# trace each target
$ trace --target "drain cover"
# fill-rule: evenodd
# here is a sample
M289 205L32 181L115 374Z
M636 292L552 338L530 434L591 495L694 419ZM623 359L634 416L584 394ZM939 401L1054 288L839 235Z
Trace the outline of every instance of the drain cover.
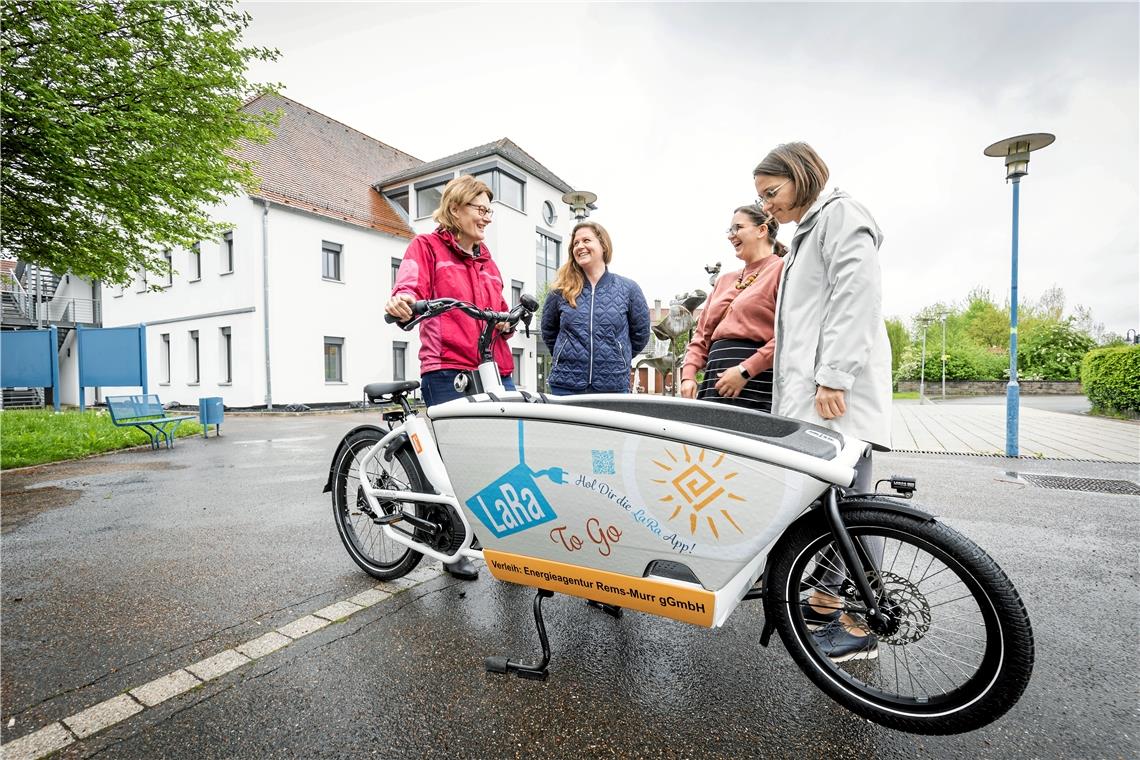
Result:
M1031 485L1044 488L1077 491L1129 495L1140 495L1140 486L1133 482L1125 480L1100 479L1010 472L1010 474Z

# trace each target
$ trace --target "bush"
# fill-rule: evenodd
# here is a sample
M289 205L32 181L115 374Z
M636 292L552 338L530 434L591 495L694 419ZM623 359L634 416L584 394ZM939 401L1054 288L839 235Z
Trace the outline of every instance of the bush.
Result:
M979 346L964 342L947 347L946 379L950 381L1003 380L1008 376L1008 354L1004 352L992 352ZM904 351L895 376L896 380L919 380L921 362L921 344L911 344ZM940 344L933 352L928 342L926 358L925 377L927 382L939 381L942 376L941 358L938 352Z
M1024 342L1018 348L1018 370L1027 378L1062 381L1078 380L1082 358L1096 345L1091 337L1075 328L1069 320L1045 322L1035 326L1031 332L1027 331Z
M1085 355L1081 364L1080 378L1084 392L1096 409L1140 414L1140 346L1118 346L1093 350Z

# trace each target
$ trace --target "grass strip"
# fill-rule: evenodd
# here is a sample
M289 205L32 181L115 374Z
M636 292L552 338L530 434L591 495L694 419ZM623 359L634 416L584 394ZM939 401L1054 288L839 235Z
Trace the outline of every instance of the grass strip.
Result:
M134 427L119 427L114 425L109 414L104 410L69 410L57 414L50 410L5 410L0 413L0 470L85 457L89 455L147 444L149 440L146 434ZM202 426L192 419L181 422L176 434L179 438L202 433Z

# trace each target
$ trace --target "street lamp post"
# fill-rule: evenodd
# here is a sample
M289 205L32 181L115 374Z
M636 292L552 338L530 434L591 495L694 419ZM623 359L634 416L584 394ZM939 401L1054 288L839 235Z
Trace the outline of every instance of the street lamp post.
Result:
M1019 386L1017 378L1017 323L1019 190L1021 178L1027 175L1031 152L1046 147L1055 141L1055 136L1048 133L1032 133L1004 139L989 146L983 152L988 157L1005 157L1006 179L1013 183L1011 271L1010 324L1010 378L1007 385L1006 426L1006 456L1015 457L1019 455L1018 431L1019 425Z
M918 320L922 327L922 345L920 369L920 380L919 397L920 403L925 397L924 389L925 387L925 369L926 347L926 338L927 328L931 321L929 318L921 318Z
M940 313L942 325L942 351L941 355L942 363L941 394L941 399L945 402L946 392L945 386L946 382L946 364L947 360L946 349L946 326L947 312Z

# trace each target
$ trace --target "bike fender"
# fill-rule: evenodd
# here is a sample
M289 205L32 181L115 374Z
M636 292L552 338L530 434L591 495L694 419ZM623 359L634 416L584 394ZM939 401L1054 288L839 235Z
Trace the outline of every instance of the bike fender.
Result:
M367 424L355 427L342 437L335 451L330 464L328 478L322 492L327 493L332 490L332 483L335 476L335 471L336 465L345 447L347 440L356 433L363 430L371 430L376 432L381 436L388 434L383 429L375 425Z
M846 510L868 507L878 508L887 511L903 514L928 522L936 520L935 516L917 507L911 506L901 498L885 494L870 495L842 498L837 502L841 513Z

